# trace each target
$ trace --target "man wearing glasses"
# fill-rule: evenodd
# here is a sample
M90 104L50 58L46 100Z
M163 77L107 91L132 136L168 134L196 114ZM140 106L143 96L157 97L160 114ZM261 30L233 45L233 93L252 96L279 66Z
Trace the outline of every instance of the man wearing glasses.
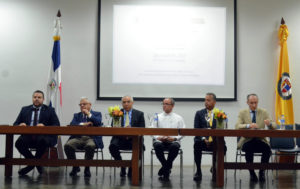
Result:
M154 140L153 145L156 155L158 159L162 165L158 173L159 176L166 180L168 180L170 175L173 163L178 154L178 153L180 146L180 141L183 137L178 135L179 136L154 136L153 139ZM164 112L157 115L157 122L153 122L151 126L157 128L185 128L185 124L183 118L179 115L175 113L172 112L173 108L174 108L175 102L173 98L165 98L162 103ZM164 155L164 151L169 151L168 155L167 160Z
M73 136L70 136L69 140L67 142L64 146L64 150L68 159L76 159L75 151L79 149L81 150L85 150L85 159L88 160L92 160L94 155L95 149L98 148L102 149L103 147L102 136L82 136L77 135ZM82 97L79 104L81 112L77 113L75 113L73 119L70 124L71 125L75 126L92 127L98 127L102 126L102 117L101 112L98 112L91 110L91 102L86 97ZM73 167L73 168L69 175L72 176L77 176L77 174L80 170L80 168L78 167ZM89 167L85 167L84 174L85 177L90 177L91 175Z

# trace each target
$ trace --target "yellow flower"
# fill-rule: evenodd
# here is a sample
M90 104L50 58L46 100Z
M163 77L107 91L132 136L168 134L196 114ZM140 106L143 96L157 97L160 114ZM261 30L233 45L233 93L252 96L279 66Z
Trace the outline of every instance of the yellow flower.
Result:
M123 115L123 113L118 105L114 105L116 106L110 106L108 109L109 115L112 117L122 117Z

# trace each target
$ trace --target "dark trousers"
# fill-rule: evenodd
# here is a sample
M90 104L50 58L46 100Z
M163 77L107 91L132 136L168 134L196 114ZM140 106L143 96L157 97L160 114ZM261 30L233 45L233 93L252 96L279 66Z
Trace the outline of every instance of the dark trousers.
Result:
M17 140L15 144L15 146L19 152L21 154L27 159L40 159L47 149L47 148L52 147L51 145L49 136L39 135L21 135ZM32 154L29 149L31 148L35 148L36 150L36 151L35 155Z
M196 164L197 172L200 172L201 168L202 152L203 151L213 151L213 143L210 144L212 145L207 146L204 140L196 140L194 143L194 159ZM226 154L227 148L225 144L224 147L224 154Z
M112 157L116 160L122 160L122 158L120 154L120 150L131 150L132 148L132 140L122 136L123 137L113 137L110 144L109 149L110 152Z
M165 142L154 142L153 145L156 155L161 164L162 164L163 168L167 169L171 169L173 164L173 162L175 159L177 157L180 146L181 145L177 142L173 142L169 143ZM168 155L167 160L164 155L164 151L168 151Z
M253 163L254 155L254 153L262 153L261 159L261 163L268 163L271 155L271 150L269 145L259 139L255 138L243 144L242 151L246 152L245 153L245 158L247 163ZM252 171L254 170L249 170Z

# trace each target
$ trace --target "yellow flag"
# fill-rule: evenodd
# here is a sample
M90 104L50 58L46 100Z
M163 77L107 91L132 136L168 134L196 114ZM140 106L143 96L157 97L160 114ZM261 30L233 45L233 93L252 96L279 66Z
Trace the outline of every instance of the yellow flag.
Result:
M285 124L289 125L294 123L293 101L292 100L292 89L289 72L289 62L287 46L288 30L287 26L285 24L283 18L279 30L278 35L280 42L281 49L280 52L280 57L279 61L277 79L276 92L275 113L277 123L280 125L279 120L282 114L285 118Z

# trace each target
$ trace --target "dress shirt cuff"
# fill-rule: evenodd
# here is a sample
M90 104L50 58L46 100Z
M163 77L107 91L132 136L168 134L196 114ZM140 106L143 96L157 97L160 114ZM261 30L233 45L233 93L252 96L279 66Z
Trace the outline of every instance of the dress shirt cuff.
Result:
M87 117L90 118L92 117L92 113L90 111Z
M246 127L248 130L250 128L250 124L247 124Z

